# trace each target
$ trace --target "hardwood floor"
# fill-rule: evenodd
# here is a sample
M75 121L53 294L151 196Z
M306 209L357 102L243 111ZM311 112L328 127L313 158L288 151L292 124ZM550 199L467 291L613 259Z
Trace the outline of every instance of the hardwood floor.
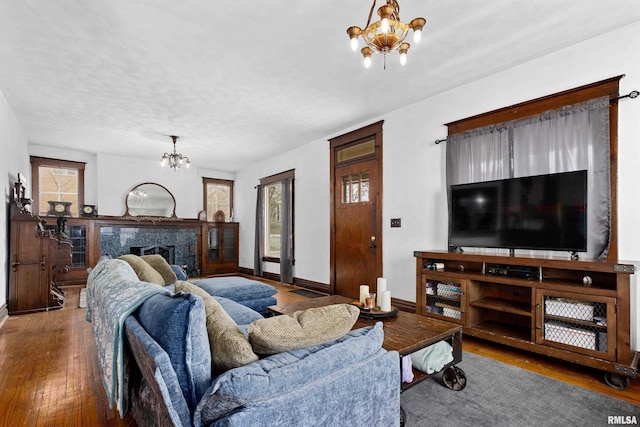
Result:
M90 323L85 320L86 310L78 308L80 287L66 287L67 298L64 308L47 312L9 316L0 329L0 418L2 426L136 426L130 415L121 420L116 411L109 409L104 389L102 385Z
M78 308L80 287L66 287L67 299L64 309L9 317L0 328L0 426L137 426L129 414L122 420L115 410L109 409L100 377L90 324L85 321L85 310ZM463 349L507 363L640 405L640 379L634 379L625 391L616 390L603 383L601 372L548 358L499 346L470 338L464 336ZM301 296L288 292L292 287L266 281L281 290L277 295L280 304L306 299Z

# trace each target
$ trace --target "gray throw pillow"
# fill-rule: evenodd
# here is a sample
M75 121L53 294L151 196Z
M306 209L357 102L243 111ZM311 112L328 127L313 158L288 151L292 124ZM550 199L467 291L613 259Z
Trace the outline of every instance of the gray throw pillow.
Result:
M330 342L341 337L350 331L358 318L360 311L357 307L349 304L336 304L327 306L298 311L291 314L262 319L252 322L247 328L249 339L255 353L266 355L273 354Z
M133 269L138 277L138 279L145 282L154 283L163 286L166 284L161 274L157 271L149 264L138 256L131 254L126 254L117 258L127 262Z
M174 284L177 280L177 277L173 270L164 257L158 254L151 255L144 255L139 257L146 262L159 273L162 277L166 285Z

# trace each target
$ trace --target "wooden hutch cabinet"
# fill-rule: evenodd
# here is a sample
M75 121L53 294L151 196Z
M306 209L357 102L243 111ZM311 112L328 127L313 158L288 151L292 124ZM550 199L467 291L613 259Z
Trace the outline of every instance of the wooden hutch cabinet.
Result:
M605 380L611 387L626 388L630 377L636 377L639 354L630 348L630 276L635 270L633 265L597 260L569 260L545 258L501 256L444 252L417 252L413 253L416 258L416 312L420 314L461 324L464 334L550 356L606 371Z
M8 306L9 314L25 313L60 308L64 302L64 292L58 287L57 278L60 274L69 271L72 251L70 243L63 239L58 239L54 232L44 229L40 219L12 205L10 233L10 252Z
M219 222L217 223L207 223L203 236L202 247L206 249L202 251L202 273L206 275L210 274L238 272L238 252L239 224L232 222Z

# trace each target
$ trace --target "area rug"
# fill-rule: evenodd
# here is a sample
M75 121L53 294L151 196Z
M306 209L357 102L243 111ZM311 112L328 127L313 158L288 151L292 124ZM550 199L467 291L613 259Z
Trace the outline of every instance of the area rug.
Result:
M467 386L460 391L453 391L442 385L436 375L401 394L401 403L406 415L405 426L445 426L460 427L533 426L537 427L552 426L606 426L612 424L636 424L640 422L640 407L630 403L487 358L463 351L462 362L457 365L466 372Z
M314 298L328 296L325 294L305 289L296 289L289 291L289 292L302 296L309 298Z

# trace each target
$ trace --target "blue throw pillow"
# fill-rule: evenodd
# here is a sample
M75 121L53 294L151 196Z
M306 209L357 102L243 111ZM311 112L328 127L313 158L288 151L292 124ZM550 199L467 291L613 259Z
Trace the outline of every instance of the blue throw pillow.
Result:
M216 296L215 299L238 325L247 325L253 322L264 318L262 315L246 306L226 298Z
M186 281L188 278L188 276L184 269L178 265L172 264L170 266L176 276L178 281Z
M186 400L192 412L209 385L211 380L211 355L206 326L204 303L201 298L190 294L179 293L172 295L158 294L148 299L136 312L136 318L147 332L164 350L168 354Z

